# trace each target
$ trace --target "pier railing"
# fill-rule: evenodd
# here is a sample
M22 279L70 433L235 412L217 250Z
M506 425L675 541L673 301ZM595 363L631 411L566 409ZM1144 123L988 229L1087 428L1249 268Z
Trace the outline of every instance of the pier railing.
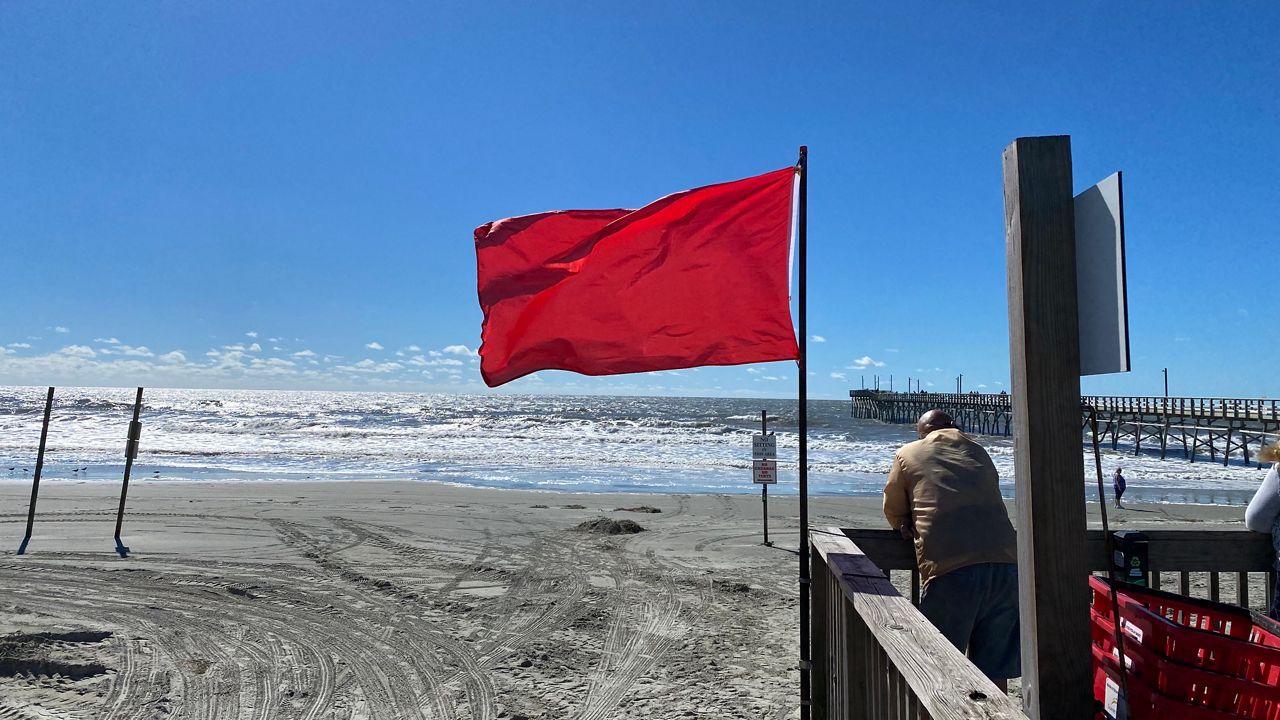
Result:
M1101 437L1109 438L1113 451L1121 441L1131 442L1135 454L1140 453L1144 444L1158 449L1162 460L1172 450L1193 462L1207 453L1210 460L1229 464L1231 456L1241 457L1247 465L1259 448L1280 438L1280 400L1264 398L1166 397L1162 396L1081 396L1082 425L1091 414L1096 415ZM1008 393L900 393L869 390L850 391L852 416L894 423L914 423L923 412L936 408L949 412L964 431L993 435L1009 435L1012 427L1012 401Z
M1016 702L1007 698L940 635L918 611L919 582L912 545L893 530L824 528L812 531L812 599L813 717L845 720L996 718L1025 718ZM1259 609L1270 603L1275 579L1270 535L1237 530L1144 530L1149 542L1150 586L1174 592ZM1103 532L1091 529L1085 539L1091 572L1107 571ZM899 593L892 580L896 577L900 586L911 586L910 599Z
M1253 398L1179 397L1153 396L1088 396L1081 396L1082 405L1089 405L1100 411L1175 415L1189 417L1280 421L1280 399ZM849 393L857 407L859 400L875 400L893 402L921 402L945 405L965 405L996 410L1010 410L1012 397L1006 393L899 393L869 390L854 390Z

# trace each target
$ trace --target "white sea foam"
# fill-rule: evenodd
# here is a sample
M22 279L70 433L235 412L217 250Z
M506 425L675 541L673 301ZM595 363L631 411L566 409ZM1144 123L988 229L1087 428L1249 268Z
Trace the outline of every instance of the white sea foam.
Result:
M144 396L142 450L132 476L173 480L311 479L349 480L380 479L430 480L488 487L517 487L566 491L759 492L750 482L750 435L759 432L760 410L768 412L770 429L778 434L780 484L770 492L796 493L797 439L794 402L703 398L472 396L371 393L176 390L148 390ZM133 390L60 388L56 395L43 478L51 479L119 480L123 465L124 434L132 413ZM913 428L851 419L846 401L813 401L809 413L810 488L814 493L878 494L895 449L913 438ZM1244 503L1263 475L1237 461L1230 466L1129 454L1104 450L1104 473L1123 465L1133 499L1230 503ZM44 396L43 388L0 388L0 480L29 481L34 467ZM983 438L1011 494L1014 458L1008 438ZM1087 476L1092 476L1092 456L1086 453Z

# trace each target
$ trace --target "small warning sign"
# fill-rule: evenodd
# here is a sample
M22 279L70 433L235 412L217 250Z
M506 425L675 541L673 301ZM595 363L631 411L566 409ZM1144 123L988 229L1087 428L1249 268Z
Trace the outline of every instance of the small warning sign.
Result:
M753 460L753 482L757 484L777 484L777 465L776 461L770 460Z

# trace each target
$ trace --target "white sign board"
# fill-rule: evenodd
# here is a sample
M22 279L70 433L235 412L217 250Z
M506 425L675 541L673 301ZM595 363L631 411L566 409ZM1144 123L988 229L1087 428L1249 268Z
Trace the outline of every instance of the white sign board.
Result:
M753 460L753 482L757 484L777 484L777 465L776 461L770 460Z
M752 457L755 459L776 459L777 455L775 435L753 435L752 442Z
M1078 311L1081 375L1128 372L1130 368L1122 188L1121 172L1117 172L1074 198Z

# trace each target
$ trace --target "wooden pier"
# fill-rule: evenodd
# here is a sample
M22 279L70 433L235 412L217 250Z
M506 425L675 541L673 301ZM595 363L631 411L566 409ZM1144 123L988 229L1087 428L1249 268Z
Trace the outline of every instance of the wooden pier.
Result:
M1121 442L1132 443L1135 456L1146 448L1158 448L1162 459L1172 450L1191 462L1207 457L1210 461L1228 464L1233 455L1247 463L1255 460L1258 448L1280 437L1280 400L1264 399L1129 396L1081 396L1082 428L1087 429L1090 411L1096 411L1100 437L1110 440L1113 451ZM968 432L991 435L1010 435L1012 426L1012 403L1010 394L956 393L900 393L871 390L851 390L852 417L913 425L923 413L936 407L952 415L958 426Z

